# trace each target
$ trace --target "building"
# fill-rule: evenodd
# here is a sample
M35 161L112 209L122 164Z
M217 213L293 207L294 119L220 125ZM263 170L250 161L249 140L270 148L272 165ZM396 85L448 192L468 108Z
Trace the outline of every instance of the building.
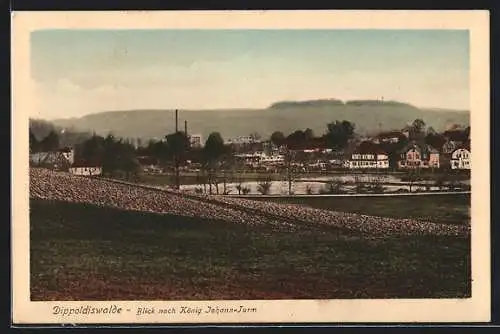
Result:
M69 172L74 175L85 176L95 176L102 175L102 166L96 164L81 162L77 162L79 163L75 163L69 168Z
M387 132L382 132L377 135L372 141L376 144L394 144L399 143L403 141L407 138L401 131L391 131Z
M382 150L378 145L368 141L364 141L351 153L349 154L348 158L345 163L345 167L352 169L389 169L389 158L388 153Z
M271 155L261 156L259 161L261 165L283 165L285 161L285 157L286 156L277 154L278 155Z
M250 135L251 136L240 136L227 139L227 144L240 145L253 144L257 143L262 144L265 142L263 140L256 138L255 137Z
M71 148L65 148L54 151L30 153L30 165L49 168L52 169L63 170L67 171L70 166L74 163L74 150Z
M456 149L462 145L462 143L461 141L457 141L451 140L448 139L443 145L441 150L443 154L450 154L456 150Z
M410 138L411 130L411 125L408 125L404 127L401 131L402 134L408 139Z
M193 135L189 135L189 140L191 148L192 147L198 147L198 148L203 146L202 137L200 134L191 134Z
M398 162L398 168L402 169L421 168L440 168L440 156L438 151L429 145L425 144L418 144L413 141L406 145L400 152L400 159Z
M464 170L470 170L471 168L471 156L470 145L464 145L454 150L451 154L451 158L450 163L451 169Z

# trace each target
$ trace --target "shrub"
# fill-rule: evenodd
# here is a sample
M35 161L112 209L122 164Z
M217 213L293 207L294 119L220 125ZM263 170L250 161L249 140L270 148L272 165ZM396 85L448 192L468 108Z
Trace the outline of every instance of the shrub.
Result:
M372 185L371 190L376 193L383 193L385 191L385 187L380 183L375 183L377 184Z
M242 194L246 195L250 193L251 189L248 187L242 187L241 190Z
M272 183L270 180L266 179L267 180L260 181L258 184L257 190L263 195L268 195L270 192L271 187Z
M442 190L443 186L444 187L446 179L446 176L444 175L438 175L435 180L434 185L440 189L438 190Z
M321 189L321 193L324 194L339 194L344 193L343 186L342 188L343 183L339 181L335 180L331 180Z
M306 187L306 194L311 195L314 193L312 186L309 184L307 184Z

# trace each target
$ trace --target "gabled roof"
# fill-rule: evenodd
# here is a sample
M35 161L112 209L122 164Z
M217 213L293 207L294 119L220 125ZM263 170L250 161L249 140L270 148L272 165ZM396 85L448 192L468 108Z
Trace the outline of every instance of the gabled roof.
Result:
M430 145L426 144L417 143L416 141L411 141L403 147L400 151L400 153L405 153L411 149L415 149L425 155L431 153L439 153L439 151Z
M77 160L79 161L75 161L71 166L72 168L89 167L102 167L102 163L95 161Z
M50 164L58 162L69 163L69 162L68 158L64 156L64 152L56 151L51 151L47 152L43 152L31 153L30 156L30 161L42 164Z
M59 149L58 152L65 153L70 153L74 150L73 149L69 147L66 147Z
M382 132L377 135L376 138L392 138L396 137L400 138L407 137L400 131L385 131L387 132Z
M363 141L353 152L353 154L387 154L387 152L383 150L381 146L369 141Z
M461 142L467 140L467 136L465 130L459 129L455 129L457 130L448 130L444 132L443 131L443 136L449 140Z
M459 149L465 149L469 151L470 153L471 149L470 140L467 141L456 147L453 151L455 151Z

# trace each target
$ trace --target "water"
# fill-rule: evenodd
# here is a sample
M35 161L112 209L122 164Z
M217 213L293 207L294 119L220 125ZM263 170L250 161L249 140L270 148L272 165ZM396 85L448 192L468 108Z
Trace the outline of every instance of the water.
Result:
M304 195L308 193L307 190L309 187L313 194L319 194L321 190L325 188L326 183L321 181L331 180L334 177L319 177L314 179L292 182L292 193L296 195ZM394 183L401 183L400 179L396 179L393 177L389 176L381 182L385 192L395 192L402 189L409 191L410 186L403 183L395 185L393 184L383 184L383 182ZM288 181L272 181L269 194L272 195L289 195ZM241 183L241 187L246 187L250 189L249 195L254 195L261 194L258 190L258 181L249 181ZM427 190L426 187L412 185L412 191L436 191L441 190L437 187L431 185ZM181 185L181 191L194 192L197 187L203 189L203 184L194 185ZM239 194L237 189L238 183L226 183L226 190L231 194ZM348 191L354 191L355 185L345 185L341 187ZM339 176L338 179L344 181L354 181L354 178L350 179L350 176ZM219 183L219 193L223 194L223 184ZM212 186L213 193L216 194L215 186ZM209 192L209 186L206 184L206 191ZM364 182L374 181L366 178Z

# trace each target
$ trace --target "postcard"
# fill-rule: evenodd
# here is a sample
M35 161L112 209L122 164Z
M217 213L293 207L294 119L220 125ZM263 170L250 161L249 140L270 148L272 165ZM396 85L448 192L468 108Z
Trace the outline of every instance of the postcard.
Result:
M13 324L157 324L486 322L490 320L489 15L488 11L132 11L128 12L13 12L12 17L13 157L12 168L12 282Z

